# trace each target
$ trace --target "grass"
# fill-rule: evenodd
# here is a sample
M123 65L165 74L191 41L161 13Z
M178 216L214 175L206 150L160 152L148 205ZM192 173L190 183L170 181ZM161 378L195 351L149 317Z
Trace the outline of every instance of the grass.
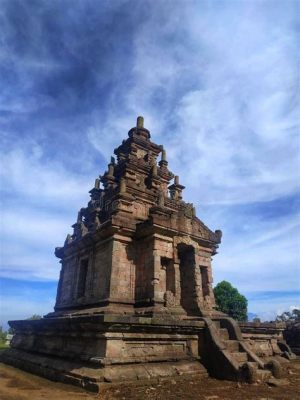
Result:
M4 342L0 342L0 351L4 350L10 347L9 345Z

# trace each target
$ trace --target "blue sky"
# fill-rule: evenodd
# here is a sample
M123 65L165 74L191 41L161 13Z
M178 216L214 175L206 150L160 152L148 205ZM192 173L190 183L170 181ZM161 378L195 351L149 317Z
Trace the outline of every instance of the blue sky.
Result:
M299 1L203 1L51 0L0 0L0 33L1 221L1 324L12 319L47 313L53 309L60 266L53 253L55 247L61 245L75 220L78 209L86 204L95 178L104 171L114 149L127 136L127 132L135 123L137 115L143 115L154 141L166 148L170 167L180 178L185 187L185 199L194 203L199 217L213 229L223 229L223 241L213 263L214 281L228 280L249 299L249 310L266 319L272 319L278 313L300 304L299 248L300 236L299 203L299 65Z

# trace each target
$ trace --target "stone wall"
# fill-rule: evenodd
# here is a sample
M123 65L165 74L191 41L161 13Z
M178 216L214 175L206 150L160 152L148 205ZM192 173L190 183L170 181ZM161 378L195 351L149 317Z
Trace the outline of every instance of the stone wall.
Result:
M62 260L62 267L58 289L55 310L68 307L69 308L81 306L87 304L92 304L97 302L106 300L110 294L110 284L112 260L112 256L113 240L107 240L96 243L98 244L77 252Z
M112 248L112 267L110 281L110 301L123 302L127 303L130 302L133 304L135 299L135 280L136 282L135 273L134 250L131 244L131 239L119 236L114 236Z
M239 322L239 325L242 332L242 336L245 341L249 347L257 356L262 357L268 357L276 355L279 355L283 353L279 346L278 347L278 342L283 341L283 332L285 328L284 324L280 323L270 323L248 322Z

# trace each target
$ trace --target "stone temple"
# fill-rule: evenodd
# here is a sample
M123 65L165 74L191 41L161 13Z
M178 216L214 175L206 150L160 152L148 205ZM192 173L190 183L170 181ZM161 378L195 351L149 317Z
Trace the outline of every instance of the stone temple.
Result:
M115 150L107 169L90 191L90 200L87 206L80 209L72 234L68 235L63 246L56 248L55 253L60 260L61 269L54 311L39 320L10 321L10 325L15 331L12 347L1 356L5 362L52 379L73 383L96 391L103 382L138 380L187 374L197 376L209 373L220 378L254 381L257 377L261 380L270 378L275 361L265 360L258 355L275 356L286 350L279 347L276 334L263 330L255 337L252 327L244 326L244 336L237 322L216 310L212 284L212 271L211 262L221 240L221 231L212 231L197 217L193 205L182 200L184 187L169 169L165 149L150 140L150 132L144 126L143 117L138 117L136 126L128 131L128 138Z

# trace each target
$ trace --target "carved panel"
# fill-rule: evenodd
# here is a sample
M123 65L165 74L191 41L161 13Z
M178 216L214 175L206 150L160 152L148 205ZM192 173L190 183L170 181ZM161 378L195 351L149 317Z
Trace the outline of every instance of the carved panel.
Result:
M135 216L139 218L147 218L149 213L149 205L138 201L137 200L134 204L133 209L134 216Z
M175 236L174 239L174 247L175 249L178 245L179 244L184 244L192 246L196 249L199 249L199 246L197 242L190 238L192 237L189 236Z
M144 341L146 342L139 341L135 341L125 342L125 345L123 349L123 354L130 358L149 357L153 357L166 356L170 357L179 356L183 356L186 352L186 341L176 341L178 342L170 341L161 341Z
M136 154L136 155L138 159L143 158L144 158L147 153L145 150L141 149L137 149Z

